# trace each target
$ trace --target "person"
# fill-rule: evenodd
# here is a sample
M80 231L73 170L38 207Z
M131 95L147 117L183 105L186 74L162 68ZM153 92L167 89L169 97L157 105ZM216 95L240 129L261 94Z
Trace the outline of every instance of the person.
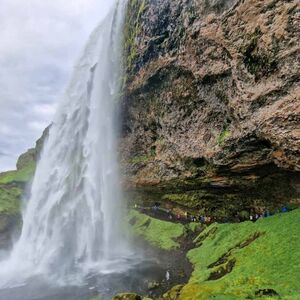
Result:
M170 279L170 274L168 270L167 269L166 276L166 281L169 281Z
M253 221L253 216L251 214L249 218L250 218L250 221Z

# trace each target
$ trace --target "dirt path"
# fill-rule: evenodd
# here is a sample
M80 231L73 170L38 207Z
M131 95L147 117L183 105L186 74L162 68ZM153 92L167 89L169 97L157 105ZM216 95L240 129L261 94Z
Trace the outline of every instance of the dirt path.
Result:
M135 209L142 213L154 218L164 221L175 223L187 224L191 222L192 221L188 219L181 216L180 218L179 218L171 212L166 209L161 208L147 207L137 207Z
M179 238L180 248L176 250L164 250L151 246L146 242L140 239L136 241L140 247L144 249L146 257L158 258L162 267L165 271L164 277L157 283L157 286L148 290L148 296L154 299L161 299L160 297L175 286L181 284L187 284L193 270L193 266L186 257L187 252L191 249L195 247L193 240L200 232L193 232L187 228L186 234ZM170 217L171 212L163 208L145 207L140 207L135 209L153 218L174 223L178 223L186 225L192 221L183 218L177 219L173 214L171 220ZM167 271L169 274L169 280L167 280Z

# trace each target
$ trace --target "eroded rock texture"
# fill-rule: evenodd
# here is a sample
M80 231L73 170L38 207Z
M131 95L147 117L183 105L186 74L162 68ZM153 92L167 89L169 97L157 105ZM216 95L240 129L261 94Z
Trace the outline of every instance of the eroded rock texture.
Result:
M300 199L300 115L299 84L300 62L299 57L300 17L299 2L295 0L286 1L272 0L245 0L241 1L225 0L208 1L204 0L130 0L128 7L125 34L126 80L123 106L123 130L121 150L127 189L133 192L136 198L172 201L199 209L203 208L213 214L230 213L235 216L237 211L264 208L275 208L287 203L299 203Z

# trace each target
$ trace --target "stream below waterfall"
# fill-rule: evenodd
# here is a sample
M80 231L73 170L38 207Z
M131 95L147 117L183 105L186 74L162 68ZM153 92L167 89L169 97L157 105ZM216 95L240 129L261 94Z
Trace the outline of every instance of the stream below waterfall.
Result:
M191 265L187 260L185 255L185 251L180 250L168 251L152 247L140 240L136 242L137 254L125 260L119 261L119 265L111 266L105 271L88 274L80 286L79 284L58 285L57 282L53 283L41 275L30 278L17 286L13 286L0 289L0 300L89 300L99 295L101 300L109 300L118 293L125 292L132 292L137 293L143 296L150 296L155 299L160 295L169 290L174 286L178 284L182 284L187 282L192 270ZM158 283L157 288L153 289L149 288L150 283ZM170 280L166 281L166 274L167 270L170 274Z

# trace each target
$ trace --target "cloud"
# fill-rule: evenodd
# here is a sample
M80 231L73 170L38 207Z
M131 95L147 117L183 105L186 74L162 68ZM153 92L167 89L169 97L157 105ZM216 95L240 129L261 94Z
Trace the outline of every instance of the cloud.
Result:
M70 1L60 0L43 1L37 0L2 0L0 14L0 171L14 168L17 157L23 152L34 145L36 139L41 135L43 130L51 121L58 103L62 97L63 93L70 78L73 67L91 32L106 14L111 4L108 0L74 0Z
M0 151L0 156L9 156L9 154L4 152Z

